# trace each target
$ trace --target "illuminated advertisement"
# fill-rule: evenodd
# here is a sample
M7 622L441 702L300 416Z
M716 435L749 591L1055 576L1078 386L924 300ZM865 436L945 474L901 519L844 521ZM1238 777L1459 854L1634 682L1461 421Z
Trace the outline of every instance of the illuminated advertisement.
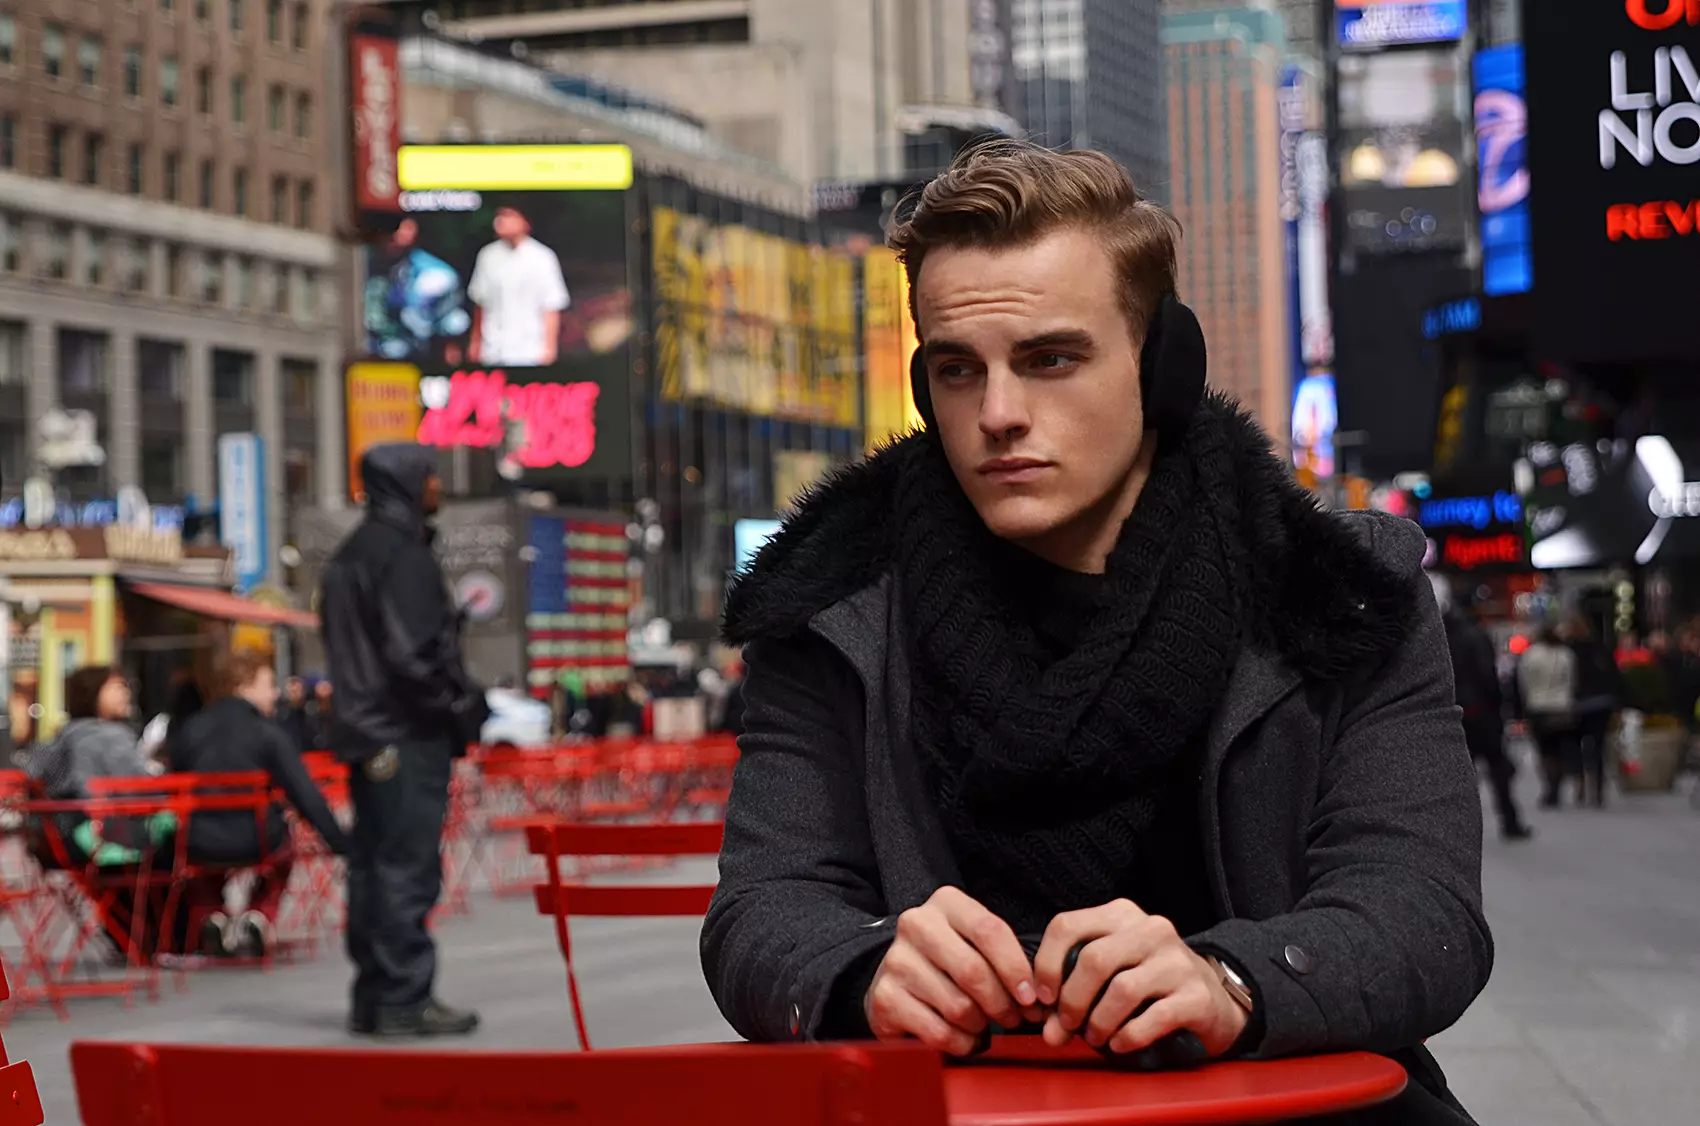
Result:
M1489 297L1528 292L1532 283L1529 205L1530 178L1527 161L1527 112L1524 94L1524 63L1521 43L1479 50L1473 60L1474 111L1478 159L1478 200L1484 293Z
M529 551L525 624L527 685L534 696L545 699L558 684L573 683L588 692L605 691L629 679L628 618L631 599L627 570L630 547L624 524L584 518L537 515L529 519L526 534Z
M1336 25L1340 46L1349 49L1374 49L1403 44L1456 41L1462 38L1468 27L1468 0L1336 0Z
M1529 548L1522 499L1513 488L1500 488L1492 491L1457 495L1432 495L1420 501L1415 519L1431 540L1433 563L1447 570L1470 572L1507 569L1522 570L1529 566Z
M1341 58L1338 73L1340 173L1348 248L1371 254L1461 247L1468 236L1471 213L1463 175L1468 108L1459 93L1459 63L1451 51L1403 51Z
M914 324L909 308L907 276L894 251L883 246L869 249L863 258L863 348L866 368L864 379L864 425L867 444L871 450L921 424L909 384L909 359L917 345Z
M861 346L857 333L855 260L847 251L819 246L665 207L655 207L651 215L655 282L657 363L662 398L671 401L701 401L765 416L855 428L861 421Z
M1337 472L1334 438L1338 422L1338 410L1334 377L1329 373L1315 373L1306 376L1297 384L1292 412L1292 444L1295 467L1320 479L1333 477Z
M367 450L378 445L416 440L422 411L420 400L420 370L412 364L381 362L363 362L350 365L345 376L347 450L349 461L349 492L352 499L361 500L363 495L360 477L360 462Z
M1534 565L1545 570L1636 563L1643 565L1700 557L1700 483L1689 480L1692 465L1700 465L1700 449L1688 447L1686 459L1667 437L1649 434L1632 441L1620 440L1600 445L1535 443L1520 466Z
M1700 358L1700 335L1694 328L1693 284L1700 255L1700 28L1700 0L1597 0L1588 4L1528 4L1524 16L1527 92L1529 177L1542 188L1529 198L1533 234L1540 247L1540 284L1533 287L1535 346L1556 359L1581 362L1685 361Z

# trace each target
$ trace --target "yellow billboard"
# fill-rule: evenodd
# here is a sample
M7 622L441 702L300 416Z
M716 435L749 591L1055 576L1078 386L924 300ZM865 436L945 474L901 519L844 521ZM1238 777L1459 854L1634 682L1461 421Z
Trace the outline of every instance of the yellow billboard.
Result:
M882 246L867 250L863 260L864 287L863 348L865 357L864 414L867 446L871 449L921 423L913 401L908 378L910 358L918 343L909 306L907 276L894 251Z
M363 497L359 468L363 454L374 446L394 442L416 442L422 414L420 395L420 369L411 363L362 362L349 365L346 375L346 412L349 467L349 495L358 502Z
M659 206L652 213L653 262L658 309L656 336L661 396L670 401L700 400L761 415L853 428L859 422L860 348L855 329L855 267L849 254Z
M517 146L485 145L402 146L398 152L398 180L403 191L455 190L464 191L627 190L634 181L631 149L619 144L589 145L562 144Z

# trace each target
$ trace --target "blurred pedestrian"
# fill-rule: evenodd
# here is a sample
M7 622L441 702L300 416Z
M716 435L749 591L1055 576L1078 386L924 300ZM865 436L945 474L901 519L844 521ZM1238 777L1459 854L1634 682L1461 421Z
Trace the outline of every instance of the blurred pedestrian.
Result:
M1575 742L1577 665L1576 654L1563 641L1553 626L1544 627L1521 657L1517 671L1525 715L1541 761L1543 776L1542 808L1556 808L1560 803L1563 780L1573 770Z
M155 717L144 728L140 742L142 752L156 773L167 769L172 757L174 736L181 733L187 722L204 707L204 697L194 676L185 670L176 677L172 698L166 711Z
M317 749L313 736L313 722L306 683L300 676L291 676L286 681L282 700L278 703L276 721L287 734L299 753Z
M478 1026L477 1014L452 1008L435 998L436 947L426 924L442 890L441 846L453 764L478 737L489 707L463 666L458 615L450 601L444 575L431 547L441 490L434 449L411 444L389 444L368 450L362 461L367 517L340 545L324 571L320 605L329 674L337 687L332 747L352 767L350 787L356 817L349 859L346 941L357 970L348 1029L358 1035L399 1036L468 1034Z
M1599 808L1605 805L1607 743L1610 729L1623 701L1623 678L1611 648L1598 639L1586 619L1576 618L1568 626L1568 640L1576 659L1575 715L1576 719L1575 740L1578 765L1576 799Z
M312 750L332 750L335 725L335 700L333 683L327 678L318 678L313 686L313 702L311 706L310 740Z
M336 856L348 852L347 838L301 760L301 750L291 735L273 719L279 705L275 674L269 662L255 654L232 654L222 671L221 697L189 719L173 744L172 771L205 774L263 772ZM192 905L205 910L201 940L203 954L261 956L275 945L277 912L289 880L293 854L282 806L274 802L267 812L263 833L253 810L199 812L190 820L187 847L190 860L216 866L222 870L196 882L188 897ZM247 908L233 914L224 913L224 886L232 868L270 861L250 889Z
M968 147L890 234L908 272L921 345L911 362L911 391L926 426L813 490L728 594L723 633L746 660L744 736L701 953L710 988L733 1029L750 1040L910 1039L963 1056L996 1026L1033 1028L1058 1047L1076 1036L1115 1055L1168 1045L1190 1058L1297 1055L1368 1049L1402 1061L1411 1084L1362 1122L1451 1125L1469 1121L1421 1041L1455 1023L1486 983L1493 949L1480 898L1482 807L1453 696L1443 625L1421 568L1425 540L1413 524L1378 513L1324 513L1249 415L1207 388L1203 330L1175 294L1178 226L1104 154L1001 139Z
M1473 760L1485 766L1494 797L1496 813L1503 838L1510 841L1526 840L1533 835L1524 823L1513 792L1515 767L1506 751L1503 690L1491 636L1469 613L1458 605L1446 580L1439 575L1430 575L1441 607L1454 675L1456 701L1462 712L1465 739Z

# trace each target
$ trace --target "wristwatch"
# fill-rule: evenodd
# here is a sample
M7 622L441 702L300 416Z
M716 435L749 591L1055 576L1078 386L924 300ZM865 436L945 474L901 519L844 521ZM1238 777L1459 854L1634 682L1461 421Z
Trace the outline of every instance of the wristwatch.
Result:
M1206 955L1204 960L1214 968L1224 989L1235 1002L1250 1015L1254 1010L1255 1004L1251 990L1247 982L1232 968L1213 955Z

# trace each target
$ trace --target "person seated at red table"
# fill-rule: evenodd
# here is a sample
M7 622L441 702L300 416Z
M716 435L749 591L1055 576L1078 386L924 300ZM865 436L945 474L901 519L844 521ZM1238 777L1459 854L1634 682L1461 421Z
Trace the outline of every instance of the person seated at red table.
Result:
M192 717L173 746L172 770L205 773L264 772L336 856L347 850L346 835L302 762L301 753L287 733L272 720L278 697L275 673L269 662L253 654L239 653L227 658L222 677L223 695ZM225 876L220 875L191 890L190 900L207 911L201 935L203 953L260 955L273 945L278 908L288 884L292 858L283 807L273 802L267 815L263 840L255 814L249 810L196 813L189 820L188 854L192 860L232 866L272 861L258 876L249 896L249 908L232 917L223 912Z
M1266 1058L1366 1048L1394 1056L1412 1076L1406 1092L1364 1122L1468 1123L1422 1041L1456 1022L1488 980L1493 949L1479 894L1483 814L1453 695L1447 645L1415 525L1379 514L1322 512L1249 415L1205 388L1204 336L1175 293L1178 226L1107 156L1004 140L972 147L926 189L890 238L907 267L921 345L911 383L926 426L818 486L729 592L724 636L746 649L745 727L701 956L709 986L732 1027L751 1040L912 1037L947 1053L966 1054L987 1027L1043 1021L1043 1037L1131 1052L1188 1029L1210 1056ZM1063 981L1066 952L1085 942L1077 968ZM1019 939L1043 937L1031 963Z

